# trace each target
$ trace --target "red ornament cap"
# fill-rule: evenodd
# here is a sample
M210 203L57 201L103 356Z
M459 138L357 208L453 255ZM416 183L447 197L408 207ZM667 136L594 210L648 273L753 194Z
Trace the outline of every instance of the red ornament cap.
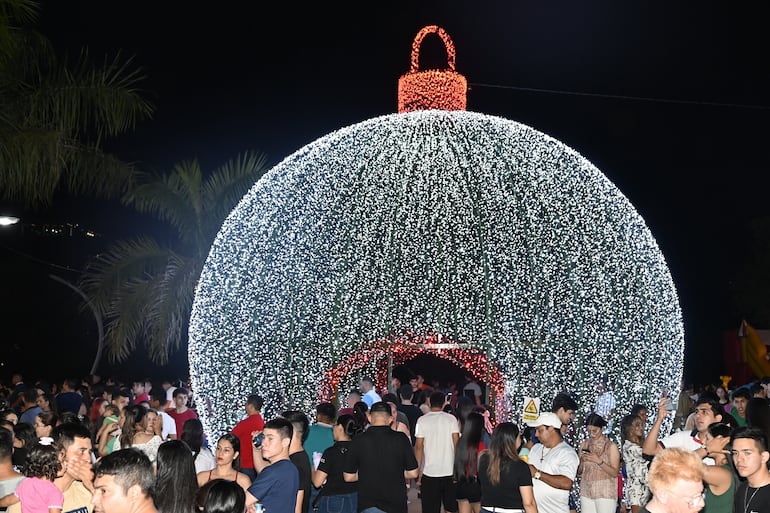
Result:
M412 44L411 63L410 71L400 77L398 85L398 113L420 110L466 110L467 82L464 76L455 71L455 47L449 35L441 28L435 25L431 25L423 28L418 32ZM425 36L432 33L438 35L444 43L447 53L447 70L419 70L419 52L422 41Z

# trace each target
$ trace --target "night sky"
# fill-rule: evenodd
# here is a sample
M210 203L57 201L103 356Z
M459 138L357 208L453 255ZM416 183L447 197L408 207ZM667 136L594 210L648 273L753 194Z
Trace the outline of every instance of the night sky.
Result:
M612 180L644 217L667 259L680 296L686 331L686 376L695 381L715 380L722 369L719 345L722 330L737 328L741 318L729 305L729 284L742 253L749 220L766 214L770 97L768 6L710 2L673 7L671 2L473 2L427 1L363 3L131 2L44 0L39 26L59 51L75 54L86 45L93 60L119 52L132 57L148 76L144 86L157 108L154 118L141 124L133 134L108 142L108 149L149 169L167 170L177 162L197 158L210 170L245 150L263 151L273 164L310 142L338 128L395 111L397 78L408 70L412 39L420 28L433 23L446 29L457 47L457 70L469 80L468 109L522 122L559 139L589 159ZM13 289L15 308L1 318L13 343L46 345L54 339L78 344L58 323L79 315L78 327L93 321L77 311L72 298L52 284L46 294L34 285ZM162 236L164 232L110 203L62 198L49 210L31 213L39 219L77 222L94 227L109 241L149 230ZM422 54L426 65L440 66L444 55L438 38L426 38ZM92 358L89 348L67 373L86 374ZM32 274L46 272L39 266L22 264L16 255L12 264ZM45 261L64 264L61 251L45 255ZM144 365L140 356L127 367Z

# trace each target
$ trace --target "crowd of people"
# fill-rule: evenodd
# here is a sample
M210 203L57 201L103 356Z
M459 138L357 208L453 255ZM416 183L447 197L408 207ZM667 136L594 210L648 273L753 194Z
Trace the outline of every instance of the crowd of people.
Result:
M266 421L262 416L263 399L256 393L243 398L244 418L214 441L206 437L189 384L165 382L156 387L149 378L129 383L98 379L27 383L17 374L1 393L0 428L0 509L24 513L168 513L265 511L269 513L408 513L408 490L416 486L422 513L601 513L770 512L769 434L770 430L769 378L731 391L718 386L697 390L684 386L675 405L665 392L657 405L634 405L626 415L620 415L606 381L598 381L594 400L581 411L577 398L565 391L556 395L547 409L523 427L507 421L493 425L481 384L468 375L463 386L428 384L417 374L403 384L397 379L381 388L367 375L336 404L321 401L312 413L289 409Z

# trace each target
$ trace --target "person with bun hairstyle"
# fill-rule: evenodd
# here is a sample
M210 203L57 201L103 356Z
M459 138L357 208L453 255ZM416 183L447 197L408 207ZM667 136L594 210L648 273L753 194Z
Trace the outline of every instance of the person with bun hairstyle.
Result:
M353 438L364 431L353 415L343 414L337 420L333 429L334 445L323 452L317 470L313 471L312 478L313 486L320 489L319 495L317 499L318 513L328 513L332 512L347 513L356 513L358 504L357 487L357 482L346 482L343 475L346 456Z

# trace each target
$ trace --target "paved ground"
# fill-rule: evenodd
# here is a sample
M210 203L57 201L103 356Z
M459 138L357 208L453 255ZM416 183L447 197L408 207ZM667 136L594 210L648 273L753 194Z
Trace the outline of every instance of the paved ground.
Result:
M407 495L409 503L408 504L408 513L420 513L422 512L420 499L417 496L417 492L416 487L412 486L408 491Z

